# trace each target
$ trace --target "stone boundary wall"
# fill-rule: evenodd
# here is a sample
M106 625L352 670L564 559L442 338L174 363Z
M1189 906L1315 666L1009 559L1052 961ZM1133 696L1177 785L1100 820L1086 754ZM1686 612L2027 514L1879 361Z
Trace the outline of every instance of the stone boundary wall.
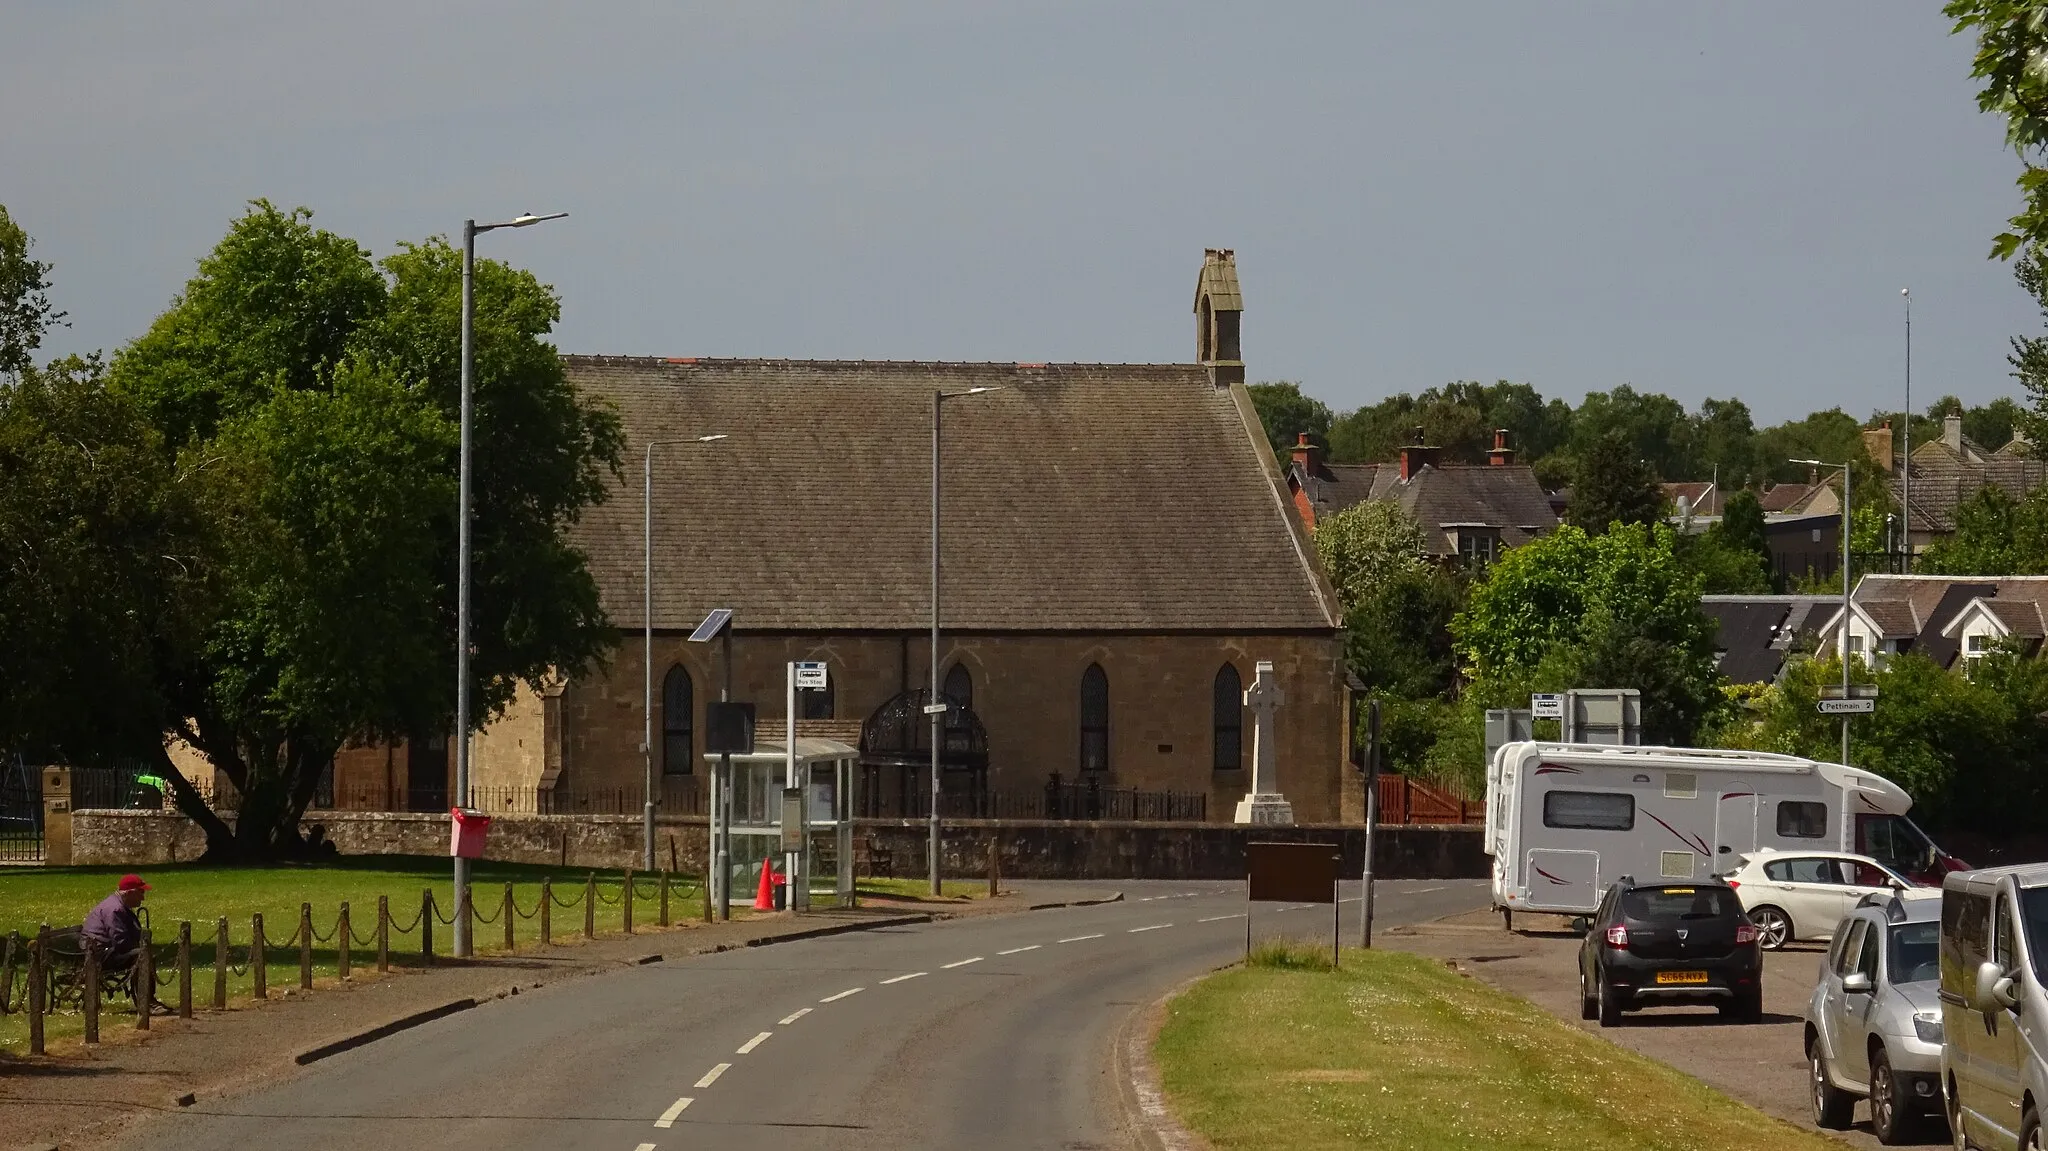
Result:
M1342 874L1357 875L1363 863L1364 828L1345 824L1253 828L1228 824L959 820L942 824L943 866L955 877L985 877L991 838L1000 843L1002 875L1020 879L1241 879L1244 875L1244 844L1250 840L1330 843L1343 854ZM643 831L638 816L496 816L489 831L487 857L499 861L596 868L639 867ZM198 827L173 811L96 810L72 813L73 864L138 867L197 859L205 845ZM1375 874L1388 879L1486 878L1491 873L1478 826L1385 825L1379 829ZM443 814L313 812L302 822L306 829L318 824L343 855L447 856L450 820ZM916 820L859 820L856 835L890 858L895 876L913 877L925 874L926 824ZM698 874L705 864L707 829L702 817L663 817L656 822L659 863Z

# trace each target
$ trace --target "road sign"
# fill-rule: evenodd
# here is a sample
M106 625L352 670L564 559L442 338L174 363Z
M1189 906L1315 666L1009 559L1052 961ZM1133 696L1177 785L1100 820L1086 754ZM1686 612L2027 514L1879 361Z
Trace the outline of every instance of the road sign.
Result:
M824 662L812 661L799 661L794 664L796 688L800 690L824 690L828 687L827 666Z
M1874 712L1875 699L1857 698L1855 699L1823 699L1817 702L1819 714L1830 715L1869 714Z
M1822 684L1819 693L1822 699L1874 699L1879 697L1879 688L1878 684L1860 683L1849 684L1846 693L1840 684Z
M1531 718L1563 719L1564 714L1564 698L1562 694L1540 693L1531 695Z

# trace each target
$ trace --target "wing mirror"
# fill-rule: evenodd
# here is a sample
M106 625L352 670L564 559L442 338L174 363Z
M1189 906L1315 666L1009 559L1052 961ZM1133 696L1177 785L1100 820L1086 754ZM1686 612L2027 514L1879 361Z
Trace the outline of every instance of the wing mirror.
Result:
M1584 916L1573 917L1568 927L1575 936L1583 937L1590 932L1591 920Z
M1842 987L1845 994L1863 995L1872 993L1873 985L1870 975L1866 972L1856 971L1843 976Z
M1981 1012L2016 1008L2018 1001L2014 980L1995 962L1985 961L1977 969L1971 1006Z

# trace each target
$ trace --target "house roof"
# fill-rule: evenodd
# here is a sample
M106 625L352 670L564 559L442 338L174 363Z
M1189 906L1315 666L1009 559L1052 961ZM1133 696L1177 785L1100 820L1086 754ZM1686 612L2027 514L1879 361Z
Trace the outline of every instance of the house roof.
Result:
M1989 453L1965 437L1963 452L1938 439L1916 446L1912 455L1911 507L1913 528L1938 532L1955 531L1955 508L1986 487L1998 487L2017 499L2048 482L2048 460L2036 459L2005 450ZM1900 480L1894 475L1886 481L1895 501L1899 495Z
M1722 494L1714 481L1687 481L1683 482L1667 482L1662 485L1666 502L1676 508L1682 501L1695 517L1716 517L1722 514Z
M1293 482L1307 492L1319 519L1368 500L1393 500L1423 527L1425 548L1434 555L1455 555L1459 549L1447 528L1482 526L1498 530L1504 546L1516 547L1554 528L1559 520L1532 468L1522 465L1427 464L1403 482L1398 464L1324 465L1308 476L1298 464L1289 469Z
M617 408L634 465L650 441L725 434L723 442L663 447L654 456L654 626L690 630L714 607L732 607L742 630L916 630L929 626L931 423L934 391L1001 389L945 405L942 474L942 626L957 630L1330 631L1339 622L1242 387L1216 387L1205 368L1192 365L1057 365L568 357L564 363L575 386ZM618 627L642 627L642 502L634 466L605 502L587 511L570 538L588 556L604 608Z
M1919 652L1946 666L1960 653L1960 617L1973 609L1988 611L2015 635L2036 636L2048 631L2041 622L2048 617L2048 576L1950 577L1875 574L1862 577L1851 594L1858 611L1880 628L1884 639L1911 639L1908 650ZM1837 609L1819 629L1821 643L1831 643L1840 613Z
M1798 483L1781 483L1770 486L1758 498L1765 513L1785 513L1796 512L1825 485Z
M1944 637L1959 640L1963 625L1975 614L1988 615L2006 636L2036 639L2048 637L2048 625L2039 602L2032 598L2006 599L1974 597L1942 628Z
M1812 635L1832 602L1831 597L1800 595L1703 595L1702 611L1717 624L1718 669L1734 683L1773 683L1799 638Z

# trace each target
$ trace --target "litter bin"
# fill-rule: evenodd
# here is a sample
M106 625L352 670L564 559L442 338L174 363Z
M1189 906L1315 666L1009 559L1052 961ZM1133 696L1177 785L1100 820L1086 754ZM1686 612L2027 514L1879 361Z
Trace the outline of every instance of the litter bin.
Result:
M487 833L491 820L489 816L478 810L457 808L451 810L451 857L477 859L483 857Z
M788 881L785 875L778 873L772 878L773 890L773 901L774 909L778 911L786 910L788 905Z

